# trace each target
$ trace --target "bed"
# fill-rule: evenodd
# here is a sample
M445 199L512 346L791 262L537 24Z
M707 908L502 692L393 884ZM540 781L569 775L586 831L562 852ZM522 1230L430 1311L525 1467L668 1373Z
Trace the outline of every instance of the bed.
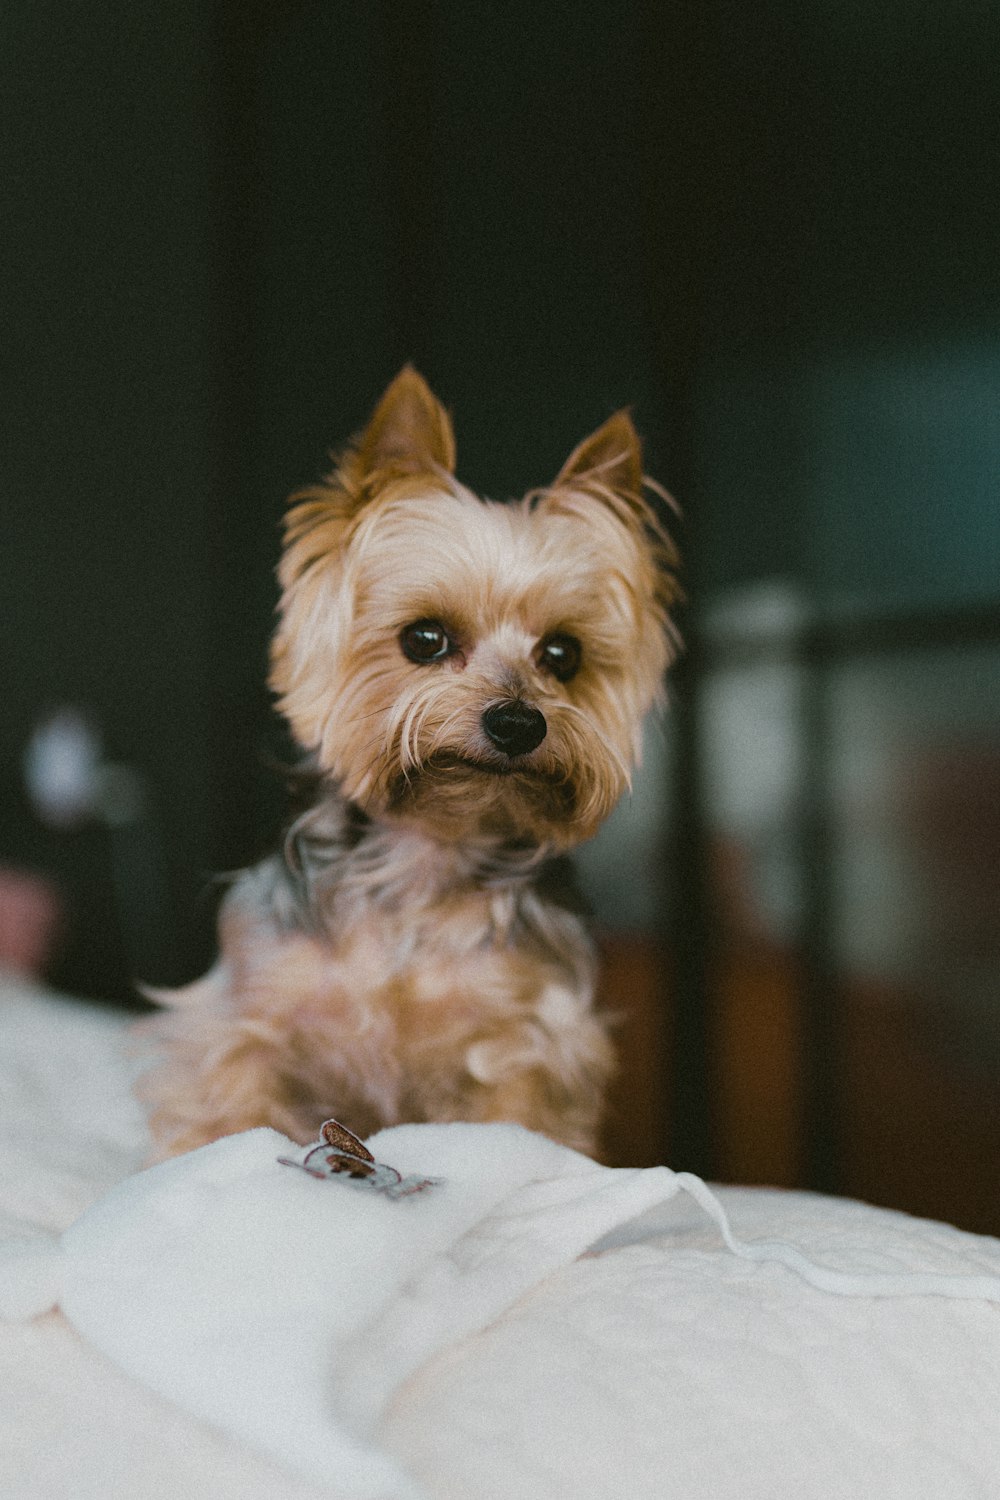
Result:
M365 1483L335 1461L295 1462L312 1439L281 1406L277 1379L257 1418L227 1423L190 1398L168 1399L156 1378L160 1322L145 1325L141 1377L114 1353L114 1340L80 1333L86 1316L16 1304L16 1252L46 1242L134 1190L148 1144L131 1088L137 1064L126 1049L126 1021L112 1010L63 997L9 974L0 983L0 1308L9 1293L0 1332L0 1493L12 1500L169 1500L295 1500L413 1495L432 1500L619 1500L877 1497L881 1500L987 1500L1000 1488L1000 1242L852 1202L764 1189L717 1189L709 1208L664 1174L595 1177L582 1158L553 1170L565 1203L565 1176L617 1207L588 1223L576 1207L572 1228L484 1311L460 1314L461 1297L432 1264L418 1290L426 1300L418 1321L413 1286L400 1281L375 1322L336 1346L315 1383L319 1403L350 1428L356 1391L374 1370L384 1389L350 1439L377 1462ZM272 1174L289 1200L353 1209L352 1187L318 1182L279 1166ZM503 1220L504 1247L545 1239L524 1206L549 1170L528 1166L518 1179L519 1207ZM430 1125L386 1141L435 1167L442 1159ZM477 1262L481 1287L502 1283L507 1251L496 1238ZM117 1281L110 1251L99 1266L118 1298L110 1319L131 1317L128 1280ZM314 1305L345 1299L333 1266L309 1284ZM303 1257L292 1255L285 1278L301 1295ZM243 1289L254 1284L237 1245L233 1273ZM332 1240L320 1225L310 1275ZM257 1139L250 1154L275 1160L270 1142ZM501 1164L521 1150L499 1136ZM269 1424L282 1429L282 1447L260 1435ZM476 1173L477 1192L494 1167Z

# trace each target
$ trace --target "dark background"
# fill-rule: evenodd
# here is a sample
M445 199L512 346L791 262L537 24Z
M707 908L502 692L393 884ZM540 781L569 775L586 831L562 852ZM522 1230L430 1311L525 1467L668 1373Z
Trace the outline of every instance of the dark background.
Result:
M633 406L652 472L683 502L687 652L676 673L656 856L634 874L657 900L598 912L619 953L618 985L662 1019L662 1133L675 1164L720 1174L844 1189L994 1230L1000 1028L996 859L1000 852L1000 666L998 10L984 0L726 4L360 3L8 0L0 27L4 298L0 681L0 860L56 879L69 915L51 977L69 991L123 1000L135 973L159 983L192 978L212 957L213 877L264 852L281 819L283 738L263 689L281 509L288 490L313 479L405 359L413 359L455 415L462 480L499 499L551 477L575 442L621 404ZM110 757L138 769L148 789L148 812L131 831L46 829L22 790L23 747L42 714L68 702L92 715ZM723 687L760 702L753 672L789 672L797 762L778 821L742 834L724 809L739 751L713 760ZM779 845L795 889L775 918L758 888ZM892 952L851 939L878 885ZM858 805L851 751L868 733L881 770ZM777 597L786 612L763 642L746 626L747 611ZM950 1198L945 1159L958 1160L963 1193ZM892 1092L885 1077L903 1053L912 1059Z

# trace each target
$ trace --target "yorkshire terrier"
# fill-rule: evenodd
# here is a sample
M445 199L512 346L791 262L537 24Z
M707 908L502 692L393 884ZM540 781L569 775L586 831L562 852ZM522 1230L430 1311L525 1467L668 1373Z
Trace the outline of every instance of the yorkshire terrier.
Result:
M645 714L658 698L675 639L667 610L676 596L674 551L643 494L640 442L628 413L618 412L574 450L553 484L512 503L485 502L457 481L450 416L409 366L388 387L367 427L324 482L294 496L287 515L270 683L309 767L315 798L292 824L280 852L238 878L220 910L220 961L203 979L163 999L169 1010L153 1021L161 1060L143 1081L159 1152L170 1155L261 1124L306 1143L332 1115L360 1136L401 1121L515 1121L593 1155L614 1056L607 1023L594 1006L594 954L581 919L552 890L551 870L566 850L593 835L629 784Z

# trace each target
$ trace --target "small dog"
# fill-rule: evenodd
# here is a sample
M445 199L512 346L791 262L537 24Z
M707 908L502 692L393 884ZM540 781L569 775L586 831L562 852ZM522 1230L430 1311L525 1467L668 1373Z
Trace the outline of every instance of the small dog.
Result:
M645 713L657 699L675 641L668 610L676 595L674 551L644 499L639 438L627 413L619 412L576 448L553 484L509 505L483 501L456 481L452 423L421 377L407 366L388 388L366 429L324 483L292 497L279 573L282 590L270 681L296 739L307 753L314 799L289 830L281 852L237 879L221 909L219 962L205 978L163 999L170 1011L153 1022L162 1058L142 1084L160 1152L174 1154L253 1126L269 1125L304 1144L334 1115L360 1136L401 1121L514 1121L592 1154L614 1059L606 1022L594 1011L594 955L581 920L550 892L552 866L563 852L593 834L629 784Z

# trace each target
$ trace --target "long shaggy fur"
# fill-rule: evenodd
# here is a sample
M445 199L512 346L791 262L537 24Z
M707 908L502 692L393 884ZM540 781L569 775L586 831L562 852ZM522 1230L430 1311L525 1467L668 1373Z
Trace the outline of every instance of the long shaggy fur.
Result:
M390 386L366 430L323 483L293 498L287 520L271 684L308 763L316 795L275 856L239 879L222 907L219 963L203 980L169 997L152 1030L164 1060L143 1082L161 1151L175 1153L233 1131L267 1123L304 1142L333 1114L359 1135L402 1120L514 1120L592 1152L613 1057L605 1022L593 1010L594 964L584 927L550 892L552 857L593 834L630 782L644 715L657 698L674 642L667 609L676 593L673 552L643 497L639 443L629 417L620 412L575 450L554 484L506 506L483 501L456 481L450 420L418 375L409 368ZM491 708L512 704L544 719L544 738L531 748L500 748L483 717ZM449 644L440 660L414 660L404 647L407 627L430 620ZM545 644L554 638L578 643L579 667L566 681L554 672Z

